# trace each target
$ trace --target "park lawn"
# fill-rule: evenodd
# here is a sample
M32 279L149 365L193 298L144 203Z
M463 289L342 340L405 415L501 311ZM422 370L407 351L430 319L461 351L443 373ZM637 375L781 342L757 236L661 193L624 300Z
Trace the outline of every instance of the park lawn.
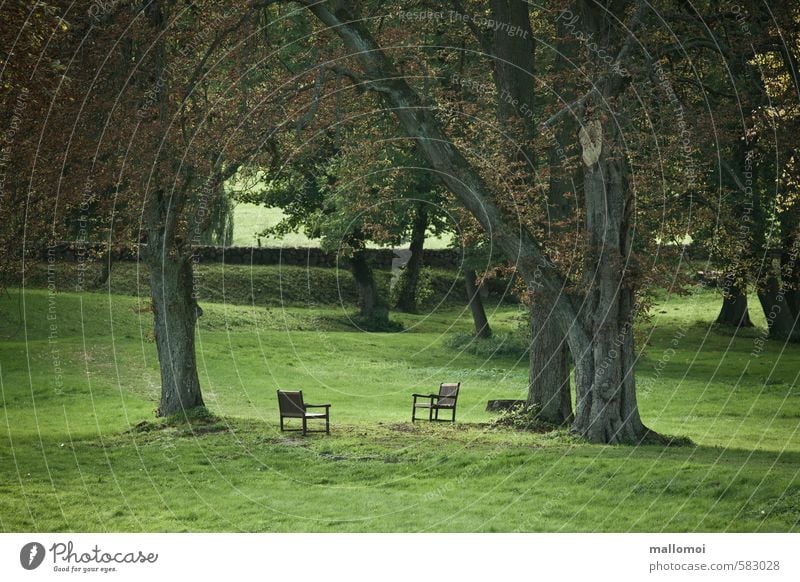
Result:
M685 298L663 297L637 331L645 348L637 370L642 416L648 425L661 433L690 438L694 445L624 447L586 445L563 432L529 433L490 427L493 416L483 410L487 399L524 397L528 358L478 356L446 347L447 337L470 330L469 313L454 307L428 314L395 316L407 329L390 335L355 331L341 306L303 308L205 303L198 334L198 361L206 402L215 417L185 424L154 421L159 382L150 315L145 298L96 293L60 293L51 298L44 290L13 291L0 304L0 343L0 531L797 531L800 527L800 387L800 349L775 342L762 343L763 326L734 336L709 324L720 302L715 292L703 291ZM333 403L331 436L279 433L275 389L304 389L309 401ZM410 392L431 391L440 381L462 381L458 424L410 424ZM524 316L516 306L499 306L489 315L496 331L514 334Z
M234 208L233 219L233 238L231 246L242 246L246 247L265 246L297 248L318 247L321 239L310 239L303 233L291 233L281 236L272 235L262 236L261 234L266 228L273 227L278 224L284 215L280 208L268 208L260 205L248 203L237 203ZM435 236L429 235L426 239L425 246L429 249L442 249L450 247L452 243L452 235ZM378 245L368 244L373 249Z

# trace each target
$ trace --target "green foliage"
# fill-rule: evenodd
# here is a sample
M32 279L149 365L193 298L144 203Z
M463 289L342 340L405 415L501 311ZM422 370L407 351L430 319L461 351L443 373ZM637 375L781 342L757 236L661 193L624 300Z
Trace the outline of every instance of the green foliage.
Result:
M200 239L200 243L205 245L228 246L232 245L234 229L234 213L235 203L230 197L224 194L221 194L214 197L211 207L208 227L201 234Z
M419 309L426 305L430 304L431 300L441 296L441 289L434 288L434 280L437 276L441 277L440 273L435 273L433 269L428 266L423 266L420 271L417 283L417 287L415 297L416 308ZM407 283L408 271L403 268L390 290L390 304L395 305L399 298L401 292ZM447 280L444 281L438 280L441 288L442 281L449 287L451 282Z
M366 316L354 315L348 319L355 328L363 331L372 332L401 332L404 328L403 323L381 316Z
M540 421L538 417L539 412L539 408L535 406L519 405L506 410L501 411L497 418L490 423L490 426L494 428L509 428L517 430L535 432L549 432L555 428L551 425Z

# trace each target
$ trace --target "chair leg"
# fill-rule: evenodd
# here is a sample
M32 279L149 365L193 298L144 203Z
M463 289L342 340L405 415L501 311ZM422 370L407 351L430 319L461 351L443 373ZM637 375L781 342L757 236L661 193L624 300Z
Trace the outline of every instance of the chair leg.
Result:
M284 420L283 416L280 416L280 428L281 432L284 432Z
M438 407L435 411L435 420L438 421L439 419L439 411Z
M414 423L416 419L415 418L415 412L416 408L414 404L412 404L412 420L411 418L412 423Z
M327 414L325 418L326 424L326 434L330 434L330 423L329 414Z
M432 406L429 410L429 422L432 422L433 420L433 410Z
M452 422L455 423L456 417L456 408L453 408L452 415Z
M302 432L303 436L305 436L307 432L307 419L304 417L303 416L302 423Z

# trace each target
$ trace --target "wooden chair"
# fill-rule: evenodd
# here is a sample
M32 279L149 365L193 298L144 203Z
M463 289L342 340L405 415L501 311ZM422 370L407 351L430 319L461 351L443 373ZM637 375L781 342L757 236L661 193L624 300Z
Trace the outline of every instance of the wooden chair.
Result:
M416 413L417 409L428 409L428 421L446 421L455 422L457 401L460 388L460 383L440 383L439 394L413 394L412 419L413 423L416 419ZM439 410L452 410L452 419L439 419ZM427 402L418 403L417 399L426 399Z
M330 404L324 404L314 405L304 403L303 395L302 391L284 391L278 390L277 394L279 406L281 431L302 431L303 436L310 432L324 432L330 435L330 417L329 419ZM310 419L325 419L325 430L308 430L306 422ZM284 418L298 418L302 420L302 428L298 429L288 429L284 427ZM324 408L326 412L308 412L307 408Z

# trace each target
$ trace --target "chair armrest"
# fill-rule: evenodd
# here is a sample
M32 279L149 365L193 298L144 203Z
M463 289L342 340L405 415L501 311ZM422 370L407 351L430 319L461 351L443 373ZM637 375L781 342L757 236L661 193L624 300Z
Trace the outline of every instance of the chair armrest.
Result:
M305 407L308 408L315 408L324 407L328 408L331 407L331 404L305 404Z
M439 394L419 394L415 393L411 395L416 398L416 397L423 398L439 398Z

